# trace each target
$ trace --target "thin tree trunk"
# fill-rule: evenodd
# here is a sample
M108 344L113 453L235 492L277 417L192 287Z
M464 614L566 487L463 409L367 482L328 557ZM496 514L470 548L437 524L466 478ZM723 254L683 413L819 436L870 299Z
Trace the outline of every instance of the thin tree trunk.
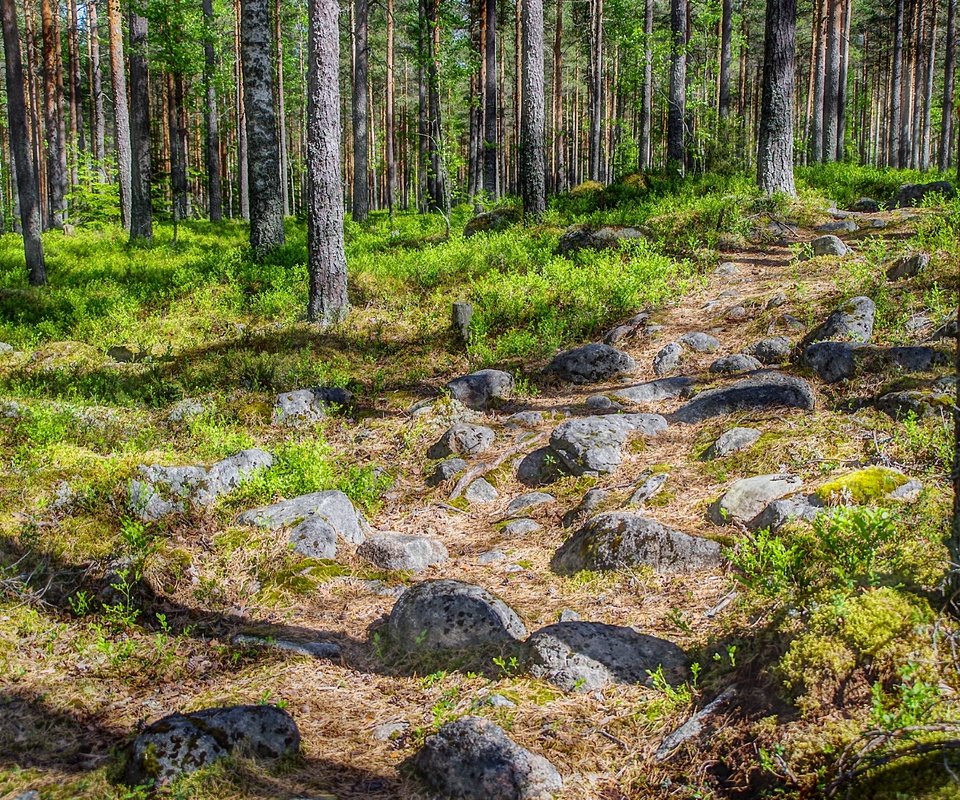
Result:
M564 7L563 0L556 0L554 41L553 48L553 115L553 184L554 192L562 192L567 188L566 181L566 142L563 112L563 23Z
M824 97L826 86L826 61L827 9L829 0L816 0L816 26L813 46L815 53L813 60L814 77L813 86L812 117L810 127L810 160L815 164L822 163L824 156Z
M429 51L428 74L429 124L431 187L430 198L432 207L446 214L450 209L449 183L443 153L443 131L440 93L440 0L428 0L427 9Z
M641 142L640 146L642 167L649 170L652 166L652 132L653 80L653 22L654 0L645 0L644 49L644 81L641 112Z
M904 4L904 0L896 0L894 24L894 39L892 59L890 96L889 148L888 161L889 166L898 168L902 166L900 141L903 110L901 104L903 80Z
M953 115L955 76L956 44L956 14L957 0L948 0L947 11L944 75L944 89L942 105L942 115L939 154L939 169L945 172L949 169L952 162L953 132Z
M385 119L386 196L388 209L392 216L394 210L397 179L396 172L395 147L395 89L394 18L394 0L386 0L386 80ZM471 120L476 118L471 106Z
M114 112L115 142L121 203L121 214L123 225L129 234L131 226L132 182L132 162L130 126L124 58L123 35L119 0L107 0L108 30Z
M671 52L669 98L667 133L668 138L667 155L668 169L683 175L685 171L685 128L686 106L686 53L687 31L687 0L671 0Z
M522 74L524 109L521 120L520 162L521 190L525 214L536 219L546 210L544 137L545 130L544 63L544 25L542 0L522 0Z
M852 0L844 0L841 5L843 13L842 18L840 64L837 99L837 125L836 156L838 161L842 161L845 156L845 142L847 118L847 87L849 75L849 45L852 11Z
M827 27L827 39L823 120L823 158L827 163L836 161L838 129L838 101L840 81L840 61L842 26L841 0L828 0Z
M130 41L129 58L131 114L130 119L130 137L132 162L131 181L131 212L130 239L152 240L151 167L151 157L149 80L146 61L148 29L147 20L131 7L128 18Z
M591 16L589 96L589 158L588 167L590 180L602 181L602 149L601 142L604 113L603 58L604 20L604 0L590 0Z
M721 120L726 120L729 115L730 107L730 78L732 51L732 0L722 0L719 70L718 111Z
M274 34L276 49L276 82L279 152L280 179L283 213L285 217L290 215L290 197L288 185L289 157L287 142L286 115L286 103L284 79L284 60L282 20L281 15L282 9L281 0L276 0L274 12Z
M168 122L170 133L170 168L174 220L178 222L189 217L187 169L187 135L184 102L184 80L182 76L168 75Z
M203 11L206 28L204 39L204 76L206 107L206 137L205 141L208 200L208 214L211 222L220 222L223 216L222 203L219 116L215 78L216 74L215 23L212 0L203 0Z
M105 156L105 129L104 98L100 57L99 29L97 5L96 0L88 0L87 7L87 16L89 28L90 89L92 98L91 106L92 116L91 125L93 158L100 163Z
M16 4L14 0L0 0L0 10L2 14L8 126L16 172L17 194L29 282L36 286L46 283L46 271L41 236L41 223L36 180L30 150L24 89L25 83L20 46Z
M490 199L495 200L499 198L499 166L497 116L499 106L497 80L497 21L496 0L484 0L485 20L484 52L485 68L484 103L483 184L484 191ZM433 0L424 0L429 3Z
M66 194L67 186L66 155L62 119L63 109L62 74L59 41L56 28L55 11L51 0L41 0L42 41L43 45L44 119L47 147L47 188L49 198L47 223L49 227L62 228L66 218Z
M341 180L340 151L341 130L339 84L339 38L338 25L339 3L335 0L309 0L309 46L307 132L307 204L309 279L308 319L325 328L342 320L348 312L347 271L343 233L343 185Z
M793 174L793 123L794 105L796 8L795 0L767 0L766 8L763 83L757 164L759 189L767 194L796 195Z
M368 0L354 0L354 31L355 55L352 82L353 161L354 169L352 203L352 216L355 221L362 222L368 218L370 205L368 189L369 158L368 149L368 98L367 94L368 74L368 23L369 11Z
M934 89L934 80L936 60L937 28L937 3L932 5L926 54L925 90L923 96L923 114L920 138L921 142L920 167L923 172L929 170L931 158L931 118Z

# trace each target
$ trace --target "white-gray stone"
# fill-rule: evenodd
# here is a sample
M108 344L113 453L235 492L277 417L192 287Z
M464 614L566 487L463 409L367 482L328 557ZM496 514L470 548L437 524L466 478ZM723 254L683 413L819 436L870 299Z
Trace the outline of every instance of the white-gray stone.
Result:
M491 369L484 369L455 379L447 383L446 387L454 398L462 403L467 407L476 410L485 410L497 401L508 399L512 395L514 388L514 378L510 373Z
M495 432L488 427L466 423L457 423L449 428L428 451L427 456L433 459L441 459L450 456L471 456L480 454L490 449L495 441Z
M694 379L684 376L674 376L655 380L616 390L612 394L616 398L640 405L678 398L688 393L695 383Z
M576 384L594 383L630 373L637 369L637 365L633 358L624 352L606 344L592 343L558 354L548 366L546 371L557 376L560 380Z
M761 435L761 431L753 428L743 427L735 427L721 434L718 438L705 453L705 458L710 459L724 457L747 448L757 442Z
M495 501L499 495L495 487L483 478L478 478L469 484L465 490L463 495L470 503L483 503Z
M346 494L337 490L328 490L304 495L247 511L239 516L237 522L243 525L251 525L274 530L293 525L315 515L319 517L336 531L338 537L352 544L359 544L363 542L368 525Z
M514 498L507 507L506 512L506 517L514 517L528 512L533 509L543 505L555 502L555 497L549 493L541 492L529 492Z
M711 364L709 369L711 373L720 374L734 374L759 370L763 368L761 362L752 356L744 354L731 354L733 355L724 356L716 360Z
M332 407L346 407L352 403L352 394L346 390L336 387L314 387L280 394L276 397L273 413L273 422L277 424L296 425L316 422L324 418Z
M657 376L663 376L676 371L680 367L683 353L683 348L676 342L671 342L666 345L658 352L654 358L653 365L654 371Z
M717 524L726 524L737 522L747 525L763 511L770 502L796 492L802 487L802 480L796 476L782 473L738 479L730 487L709 509L710 519Z
M632 434L655 436L666 430L667 422L662 416L651 414L616 414L604 416L593 416L574 419L561 424L552 433L550 439L550 449L561 459L566 469L575 475L606 473L616 470L623 459L623 449Z
M380 568L388 570L401 570L417 573L449 560L448 550L439 539L433 537L409 535L392 532L384 532L368 537L357 550L357 555Z

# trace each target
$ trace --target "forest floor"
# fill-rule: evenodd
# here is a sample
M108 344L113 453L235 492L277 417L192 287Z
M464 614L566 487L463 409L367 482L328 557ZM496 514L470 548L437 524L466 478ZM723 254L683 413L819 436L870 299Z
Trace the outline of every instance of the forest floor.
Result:
M563 477L542 488L556 499L531 511L539 529L510 538L501 525L510 501L530 491L512 467L565 419L597 414L598 394L629 410L672 415L681 398L634 406L613 393L656 377L652 363L665 344L702 331L720 340L714 353L685 352L678 372L721 387L743 377L710 374L711 363L770 335L797 341L850 296L869 295L877 305L873 342L883 346L924 343L953 307L960 287L960 203L852 215L860 229L840 234L854 254L803 259L833 200L846 204L871 188L854 180L835 198L811 178L798 204L763 207L741 187L707 187L661 198L559 207L538 227L443 240L438 224L402 215L348 228L354 313L341 329L321 335L296 318L303 296L302 229L291 224L290 246L262 270L244 261L241 226L183 228L177 248L163 238L150 249L126 248L113 228L47 238L53 288L30 291L14 273L15 237L1 240L0 338L13 345L0 367L0 798L35 789L41 798L135 798L148 793L119 785L123 746L147 724L171 712L237 703L277 703L293 716L302 734L302 756L271 766L235 757L176 782L169 795L186 798L409 798L430 796L408 763L427 737L446 721L471 713L496 721L520 744L546 757L564 777L560 798L821 797L840 770L857 767L858 736L873 729L891 734L877 754L957 736L960 683L957 625L941 612L936 593L945 564L952 426L947 413L892 419L872 402L894 388L917 388L942 375L877 372L829 385L796 359L776 367L811 383L816 408L741 411L632 441L617 472L593 477ZM396 659L383 644L382 625L404 587L437 577L476 583L506 601L532 632L573 611L582 619L628 627L679 644L693 666L681 681L564 692L505 658L467 672L435 659ZM641 512L673 529L722 542L726 559L715 569L660 574L650 567L560 575L550 568L554 553L576 530L561 523L589 489L608 489L603 510L619 509L651 472L669 477ZM343 489L376 530L438 537L451 558L417 575L378 569L341 544L335 562L296 556L282 534L237 525L240 510L329 487ZM710 521L708 509L738 478L789 472L809 491L874 464L899 471L924 485L910 504L849 488L834 521L790 524L776 537ZM212 505L144 524L129 508L126 489L140 464L207 464L254 445L274 453L275 465ZM467 460L475 467L514 447L517 455L486 475L499 495L487 503L449 499L454 480L432 488L424 482L436 463L425 453L455 419L490 426L497 436L493 451ZM605 330L645 309L659 328L617 342L639 365L630 376L576 387L542 372L557 350L601 338ZM949 766L912 754L865 774L851 797L960 798ZM560 229L571 221L644 225L648 243L568 259L552 256ZM444 382L486 365L509 369L518 379L514 396L490 412L465 412L443 394ZM272 415L276 393L321 385L348 386L355 404L312 424L278 425ZM654 756L666 736L730 685L738 694L707 723L708 732L660 761ZM280 640L336 642L342 654L331 660L236 643L238 632ZM721 433L739 425L762 431L754 446L721 458L703 457ZM472 300L477 314L467 350L447 328L450 301ZM897 255L929 252L930 266L914 277L890 282L884 272ZM195 416L169 418L185 396L199 401ZM542 413L524 429L506 421L522 410Z

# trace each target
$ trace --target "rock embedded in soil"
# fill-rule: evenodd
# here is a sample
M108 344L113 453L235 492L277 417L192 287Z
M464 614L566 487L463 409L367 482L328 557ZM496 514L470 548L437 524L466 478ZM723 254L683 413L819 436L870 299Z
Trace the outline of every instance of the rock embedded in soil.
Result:
M803 486L800 477L787 474L772 474L739 479L710 507L708 515L714 523L722 525L736 522L747 525L763 511L770 502L796 492Z
M673 642L640 633L631 628L592 622L571 621L555 623L536 631L526 642L527 659L531 676L549 681L565 691L587 692L617 684L652 686L651 674L662 668L664 677L671 683L678 681L687 661L685 653Z
M876 374L894 370L907 373L926 372L951 366L953 362L953 353L945 349L927 346L909 346L885 348L869 345L856 345L840 342L817 342L807 347L804 352L804 360L827 384L849 379L859 374Z
M449 428L427 452L428 457L432 459L442 459L451 456L471 456L480 454L490 449L495 441L495 432L488 427L466 423L457 423Z
M704 454L704 459L721 458L746 449L756 443L761 435L761 431L747 427L735 427L721 434Z
M657 376L662 376L667 375L676 371L680 368L683 354L683 348L676 342L671 342L664 346L654 357L653 366L654 371Z
M526 638L527 630L515 611L501 600L479 586L455 580L430 580L415 584L402 595L391 612L386 627L386 632L392 646L405 653L423 653L449 651L466 651L497 647L510 647Z
M857 296L843 303L829 315L827 319L804 337L798 346L798 351L802 352L811 344L822 341L844 342L861 344L869 342L872 337L876 310L874 302L869 297Z
M483 478L477 478L468 485L463 494L464 498L471 503L485 503L495 501L499 495L495 487Z
M887 280L894 281L915 277L925 270L926 270L930 262L930 254L919 252L903 256L895 260L886 271Z
M437 464L433 471L426 481L428 486L435 487L453 478L460 473L467 469L468 465L464 459L460 458L449 458Z
M125 784L135 786L154 783L164 785L237 752L263 759L275 759L296 754L300 745L300 736L295 722L285 711L270 705L248 705L209 709L185 715L175 713L150 724L130 745L123 775Z
M543 527L534 520L529 518L517 518L509 521L501 527L501 533L507 537L516 537L525 536L540 531Z
M508 416L504 421L504 425L508 427L531 428L535 428L542 424L544 420L544 416L542 412L536 411L522 411Z
M609 491L601 488L595 488L587 491L578 505L565 514L562 521L562 526L565 528L573 527L581 524L606 501L609 496Z
M576 384L594 383L635 372L638 365L630 355L607 344L592 343L558 354L546 368L547 372L557 376L560 380Z
M716 542L671 529L652 519L641 514L625 512L607 512L599 515L588 521L585 526L560 547L553 558L552 567L557 573L568 574L584 570L596 570L601 571L625 569L646 565L661 573L674 573L716 567L721 559L720 545Z
M879 204L871 198L867 197L860 197L851 207L851 211L862 213L875 213L879 211Z
M611 226L596 227L585 225L577 225L567 229L560 237L556 251L558 255L565 256L570 255L584 249L599 251L619 247L622 242L646 238L643 232L636 228Z
M231 641L235 646L270 649L321 659L339 659L342 654L341 646L335 642L320 640L294 639L247 633L238 633L232 637Z
M308 558L332 560L336 558L338 550L338 540L337 531L324 518L317 514L313 514L291 527L288 534L288 542L293 550L300 555Z
M931 334L930 339L932 341L957 338L958 324L956 310L947 315L935 331Z
M307 494L265 506L252 509L243 513L238 517L237 522L242 525L250 525L275 530L302 522L313 516L317 516L334 530L339 538L353 544L361 544L369 527L366 521L354 506L347 495L337 490L329 490Z
M530 492L519 496L513 499L506 508L506 517L513 517L527 512L542 505L550 504L555 502L555 497L549 493L539 492Z
M447 383L446 387L454 398L470 409L477 410L485 410L498 401L509 399L514 389L514 379L511 374L503 371L491 369L484 369L455 379Z
M630 506L641 506L658 494L662 490L668 479L668 474L664 472L651 475L645 479L631 495L625 505Z
M732 262L724 262L715 267L714 274L721 276L731 276L737 274L738 270L737 265Z
M752 356L743 354L731 354L733 355L724 356L714 361L710 366L709 371L715 374L734 374L759 370L763 368L763 364L758 360Z
M793 351L793 344L789 338L781 336L767 337L756 342L745 349L744 353L753 357L763 364L768 365L779 365L789 360Z
M815 494L796 494L791 496L780 498L772 501L755 517L746 524L752 530L767 530L774 533L790 522L797 520L811 521L825 508Z
M875 402L876 408L895 419L901 419L910 415L921 417L951 416L955 400L955 393L942 391L935 388L889 392L879 397Z
M173 405L168 412L167 419L171 422L185 422L202 415L205 410L203 404L198 400L191 398L184 398Z
M695 396L670 417L672 421L687 424L695 424L714 417L745 411L763 410L773 408L796 408L811 411L815 405L814 394L808 383L799 378L772 371L757 374L729 385L702 392Z
M897 499L890 496L911 483L910 478L898 470L881 466L870 466L841 475L822 484L815 492L817 498L824 504L841 502L859 505L871 503L886 499ZM906 493L908 498L913 494L913 487Z
M604 343L610 345L615 345L623 340L636 335L640 333L641 329L651 316L649 312L640 312L625 322L618 325L608 331L603 338Z
M834 233L841 232L852 233L858 231L859 227L855 221L851 219L840 219L818 225L815 230L820 233Z
M897 194L896 205L901 208L918 206L927 197L934 194L942 194L946 199L950 199L956 194L953 184L948 181L936 181L924 184L906 184L901 186Z
M211 507L217 499L235 489L243 480L259 470L269 468L273 463L273 458L269 453L255 448L246 450L208 466L183 466L140 465L136 476L130 483L128 489L128 507L144 521L155 521L174 513L184 513L190 506Z
M273 423L286 425L309 424L323 419L333 407L347 407L352 403L353 397L351 393L341 388L333 387L316 387L279 394L276 398L273 413Z
M514 743L499 726L483 718L467 716L441 726L437 733L428 737L413 761L418 774L436 791L445 797L457 800L550 800L563 786L561 775L545 758Z
M720 343L717 338L709 334L702 332L689 332L679 337L678 342L682 345L697 353L712 353L717 351L720 347Z
M688 393L695 383L694 379L684 376L677 376L658 379L617 390L611 393L615 398L638 404L645 404L678 398Z
M519 209L506 207L485 212L476 215L468 221L464 229L464 238L470 238L478 233L501 232L520 222L521 216Z
M816 238L810 243L812 250L814 256L845 256L853 251L841 240L836 235L828 234Z
M535 450L523 457L517 469L517 480L523 485L532 487L539 486L546 486L558 480L567 474L559 457L550 447L543 447Z
M593 416L574 419L561 424L551 433L550 448L559 458L567 470L575 475L596 474L614 472L620 465L624 456L623 451L629 437L634 434L655 436L666 430L667 422L662 416L651 414L618 414L603 416Z
M449 560L448 550L439 539L433 537L410 535L392 532L384 532L368 537L358 548L357 555L381 569L390 570L400 570L417 573Z

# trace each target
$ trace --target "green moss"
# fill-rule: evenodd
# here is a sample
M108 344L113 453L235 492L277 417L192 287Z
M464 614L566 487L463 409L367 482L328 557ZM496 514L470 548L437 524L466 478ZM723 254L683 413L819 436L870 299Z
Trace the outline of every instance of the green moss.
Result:
M838 477L822 485L815 492L819 499L826 502L840 498L847 498L857 504L866 504L880 499L907 483L909 478L896 470L878 466L873 466Z

